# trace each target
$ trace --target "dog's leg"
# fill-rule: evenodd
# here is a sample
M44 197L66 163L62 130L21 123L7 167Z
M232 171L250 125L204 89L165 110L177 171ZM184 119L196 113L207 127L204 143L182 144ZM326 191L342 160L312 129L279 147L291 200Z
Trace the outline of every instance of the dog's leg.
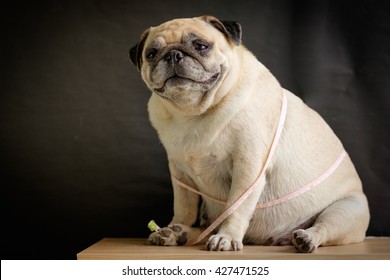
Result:
M256 188L253 192L239 207L239 208L224 221L219 228L218 233L210 237L206 245L206 248L211 251L227 251L232 250L237 251L242 249L243 245L242 241L254 212L261 193L265 184L265 179L263 178L258 184ZM239 192L233 191L235 186L232 186L229 196L228 206L230 200L234 202L246 190L239 187ZM241 183L242 186L250 186L250 184Z
M298 252L306 253L313 252L319 245L337 245L360 242L364 239L369 219L369 214L367 201L365 196L361 193L357 193L347 197L346 197L334 203L325 209L317 218L313 226L305 230L301 229L294 232L292 241Z
M174 200L174 215L171 222L168 226L161 229L157 232L152 233L149 237L147 241L149 244L170 246L181 245L185 245L187 241L192 239L201 233L202 229L190 227L196 222L198 213L199 195L198 195L183 188L176 183L172 182L173 186ZM174 164L170 163L171 172L177 176L178 173L175 169ZM186 180L189 184L194 185L188 177ZM185 178L184 174L180 174L180 178Z
M185 189L174 182L172 182L173 187L174 203L174 215L170 224L182 224L186 225L191 226L196 222L198 215L199 195L189 191L189 190ZM185 180L189 185L193 186L195 185L191 180L187 179Z

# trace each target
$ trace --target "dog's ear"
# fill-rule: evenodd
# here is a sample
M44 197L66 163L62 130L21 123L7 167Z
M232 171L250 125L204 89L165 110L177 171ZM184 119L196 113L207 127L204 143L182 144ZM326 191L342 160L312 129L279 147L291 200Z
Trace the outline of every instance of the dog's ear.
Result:
M129 53L129 57L132 62L137 68L140 72L142 64L142 54L145 42L147 37L149 33L149 29L142 33L142 35L139 42L134 46L130 49Z
M238 46L241 44L242 34L242 30L241 26L238 22L232 21L228 21L220 20L215 17L211 16L203 16L201 18L212 25L220 31L226 36L230 39L231 39L234 44Z

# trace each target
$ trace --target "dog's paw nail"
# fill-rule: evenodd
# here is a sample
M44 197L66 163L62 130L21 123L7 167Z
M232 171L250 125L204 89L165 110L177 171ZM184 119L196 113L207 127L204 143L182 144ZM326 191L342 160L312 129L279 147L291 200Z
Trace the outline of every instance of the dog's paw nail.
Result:
M242 242L234 241L232 241L232 246L234 251L239 251L243 249L243 245Z

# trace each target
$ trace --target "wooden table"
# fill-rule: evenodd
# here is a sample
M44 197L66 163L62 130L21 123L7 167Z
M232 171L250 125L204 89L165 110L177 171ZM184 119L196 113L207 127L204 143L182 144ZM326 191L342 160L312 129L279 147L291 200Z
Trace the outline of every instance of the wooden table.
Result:
M223 259L250 260L264 259L275 260L311 260L315 259L330 260L336 260L340 259L349 260L364 260L381 259L390 260L390 237L368 237L364 242L360 243L340 246L322 247L318 248L314 253L306 254L296 253L294 247L290 246L245 246L243 250L238 252L210 252L205 250L203 245L189 246L177 246L171 247L146 245L145 239L135 238L105 238L77 254L77 259L82 260L168 260L219 260Z

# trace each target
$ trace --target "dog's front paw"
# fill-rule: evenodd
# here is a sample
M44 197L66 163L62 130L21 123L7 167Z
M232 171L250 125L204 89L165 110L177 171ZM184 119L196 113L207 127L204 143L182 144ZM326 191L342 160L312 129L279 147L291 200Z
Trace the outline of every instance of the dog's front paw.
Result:
M183 231L183 227L180 225L175 224L168 227L160 228L157 232L153 232L149 237L146 242L151 245L172 246L182 245L186 244L188 239L187 236L187 232Z
M216 235L211 236L206 244L206 246L207 250L212 251L236 251L241 250L243 249L243 245L242 241L232 240L229 236L220 234L216 234Z
M296 249L298 253L310 253L314 251L317 247L311 237L309 233L302 229L301 229L294 231L292 242Z

